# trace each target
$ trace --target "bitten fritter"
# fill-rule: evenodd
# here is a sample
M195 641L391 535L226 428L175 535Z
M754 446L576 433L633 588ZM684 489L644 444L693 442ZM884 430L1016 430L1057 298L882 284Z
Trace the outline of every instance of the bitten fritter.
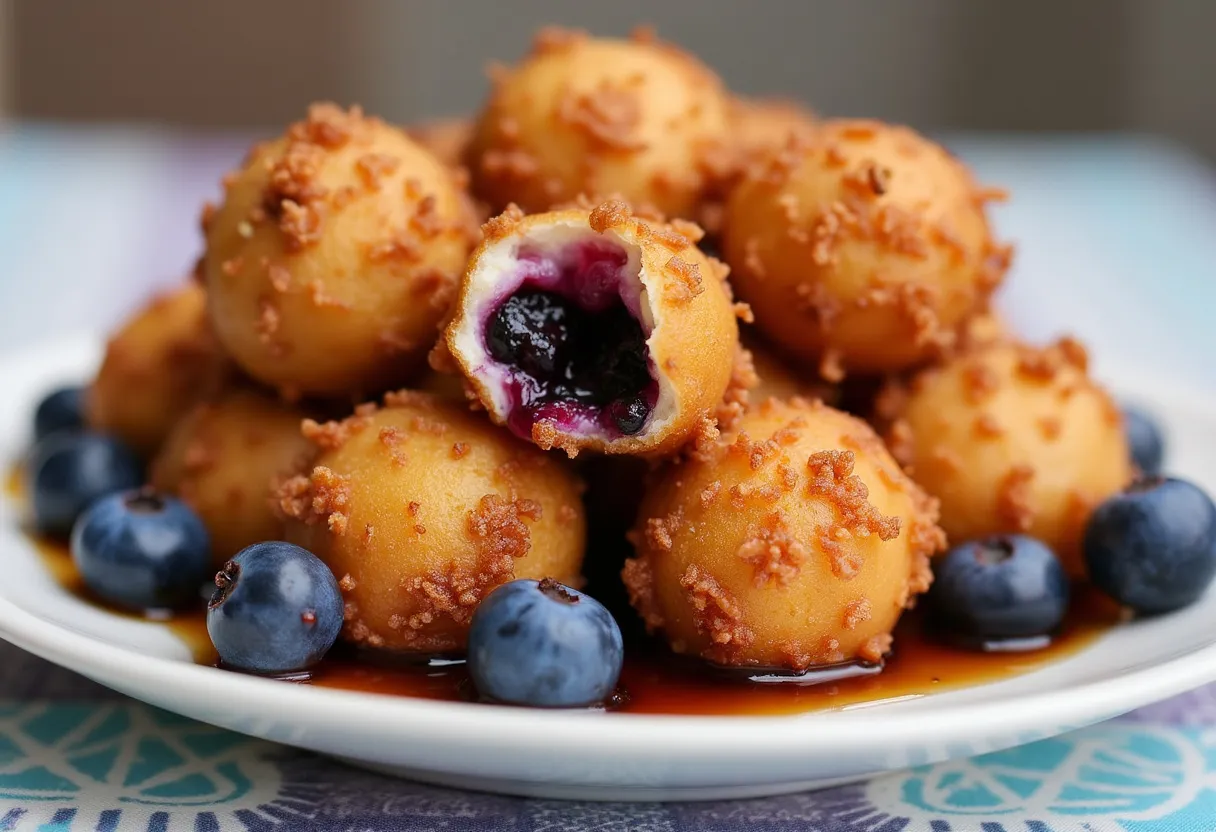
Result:
M879 662L891 647L891 631L903 610L932 582L929 557L944 545L935 502L904 474L868 424L818 402L769 400L743 417L738 430L705 452L666 468L648 487L632 538L637 553L622 572L633 603L651 631L661 631L675 652L701 657L715 664L798 670L850 661Z
M500 210L512 202L531 212L550 210L583 195L593 199L617 195L640 207L654 208L671 216L691 217L702 195L729 166L728 99L717 76L692 56L641 31L628 41L587 37L584 33L547 28L537 36L532 51L516 66L493 74L493 92L479 119L468 159L475 194Z
M729 199L723 224L724 252L737 293L753 307L758 329L788 352L818 367L826 381L840 381L847 371L876 374L901 371L933 358L955 344L959 330L971 315L985 308L990 294L1002 280L1012 252L994 241L985 213L985 203L1001 194L977 187L967 169L942 148L908 129L870 121L826 121L810 140L796 138L754 163Z
M255 147L242 168L226 178L223 205L204 213L206 248L202 271L208 289L210 317L220 341L249 375L288 394L347 395L400 383L421 366L451 301L470 246L468 206L449 169L398 129L354 110L318 103L281 138Z
M736 315L747 312L732 305L724 266L695 247L701 230L691 223L661 224L640 220L618 199L592 209L570 209L525 217L514 207L484 226L484 240L471 257L445 343L494 421L547 450L557 446L573 457L580 449L650 456L672 453L697 433L714 432L718 411L731 382L738 345Z
M342 638L355 645L399 651L438 652L463 650L471 614L489 591L511 579L549 577L577 586L585 542L585 524L580 482L565 463L511 437L479 415L428 394L407 391L386 396L384 406L364 405L346 420L324 424L310 432L319 453L310 470L284 483L279 492L280 508L287 518L287 539L316 553L338 577L347 608Z
M226 362L207 322L204 290L193 282L156 297L127 320L107 342L104 359L86 397L86 418L91 429L113 434L145 458L153 456L174 425L202 395L218 387L225 375Z
M1130 482L1132 470L1120 412L1108 394L1087 375L1087 353L1075 340L1064 339L1043 349L1010 342L990 344L915 376L905 391L896 391L901 415L888 432L889 445L917 482L941 501L941 522L953 545L994 533L1019 532L1039 538L1055 550L1072 576L1084 574L1080 548L1084 527L1094 506Z
M151 483L157 488L180 497L196 511L208 531L217 568L247 545L283 537L283 523L273 508L272 498L282 480L298 471L313 454L313 445L301 434L302 423L306 414L252 387L232 386L199 404L175 426L151 468Z

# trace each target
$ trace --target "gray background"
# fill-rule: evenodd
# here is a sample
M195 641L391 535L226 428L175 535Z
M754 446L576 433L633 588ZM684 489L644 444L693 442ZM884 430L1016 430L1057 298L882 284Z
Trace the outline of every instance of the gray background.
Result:
M622 34L639 21L655 23L661 34L699 53L738 91L799 96L827 114L873 115L930 130L967 128L1013 131L1129 130L1164 134L1216 157L1216 3L1209 0L862 0L614 0L610 3L551 0L205 0L2 0L0 71L9 114L69 120L142 120L195 127L240 127L283 124L316 97L363 103L371 111L402 121L473 110L485 94L484 65L490 60L512 60L524 51L534 29L547 21L582 26L603 34Z

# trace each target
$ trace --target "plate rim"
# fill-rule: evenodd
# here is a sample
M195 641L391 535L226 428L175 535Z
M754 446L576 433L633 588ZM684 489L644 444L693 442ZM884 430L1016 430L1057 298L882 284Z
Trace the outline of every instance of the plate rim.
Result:
M237 703L223 709L244 719L281 720L287 712L310 720L341 712L344 723L357 722L362 733L386 724L406 725L417 742L457 743L481 753L536 745L537 731L578 731L580 753L589 758L636 754L641 749L661 748L666 761L699 760L708 752L750 753L769 762L805 757L809 742L820 748L838 745L858 754L920 743L938 744L971 735L968 726L987 725L1005 735L1042 732L1046 724L1073 728L1097 722L1216 681L1216 642L1120 675L992 700L930 704L914 711L861 708L782 715L684 715L577 712L431 700L387 694L294 685L147 654L101 640L42 618L0 595L0 637L50 662L142 700L133 690L155 689L159 699L189 704L207 699ZM1189 388L1128 376L1108 380L1124 401L1152 402L1158 410L1173 403L1216 421L1216 397ZM92 336L52 341L0 355L0 370L37 352L48 363L52 352L81 364L98 350ZM19 529L6 522L0 532L0 545L32 546ZM127 674L121 686L111 683L117 667ZM15 443L18 436L0 437L0 447ZM209 722L195 707L186 716ZM1116 631L1102 635L1097 643L1116 636Z

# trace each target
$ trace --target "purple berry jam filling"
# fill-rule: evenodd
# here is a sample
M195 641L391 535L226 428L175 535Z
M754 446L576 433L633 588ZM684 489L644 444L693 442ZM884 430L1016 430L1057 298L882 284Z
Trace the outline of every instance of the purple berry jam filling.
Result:
M484 327L485 348L493 359L510 370L505 381L511 401L507 424L515 433L526 438L537 421L548 420L561 430L576 431L591 425L611 437L634 435L643 430L658 398L658 386L651 371L645 333L636 315L638 301L636 284L626 273L627 253L617 245L599 241L579 241L554 252L525 247L519 252L520 280L515 289L490 311Z

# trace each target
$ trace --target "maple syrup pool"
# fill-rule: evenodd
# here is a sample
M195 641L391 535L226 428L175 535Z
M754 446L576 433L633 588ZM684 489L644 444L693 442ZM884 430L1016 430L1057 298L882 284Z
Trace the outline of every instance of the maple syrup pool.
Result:
M904 615L895 631L895 648L882 667L846 665L790 680L756 673L720 670L674 655L647 638L628 639L616 710L649 714L764 716L785 715L912 698L1003 680L1028 673L1069 657L1086 647L1121 620L1118 607L1087 586L1076 587L1067 617L1055 637L1030 650L978 650L946 643L932 636L917 610ZM462 660L440 658L409 660L349 650L339 645L305 678L282 682L384 694L466 702L473 698ZM189 646L197 664L216 666L218 660L205 630L205 605L201 597L197 609L147 619L155 625L165 627ZM63 544L30 537L50 574L68 591L93 604L99 604L86 589ZM10 471L5 488L10 498L20 499L21 476Z

